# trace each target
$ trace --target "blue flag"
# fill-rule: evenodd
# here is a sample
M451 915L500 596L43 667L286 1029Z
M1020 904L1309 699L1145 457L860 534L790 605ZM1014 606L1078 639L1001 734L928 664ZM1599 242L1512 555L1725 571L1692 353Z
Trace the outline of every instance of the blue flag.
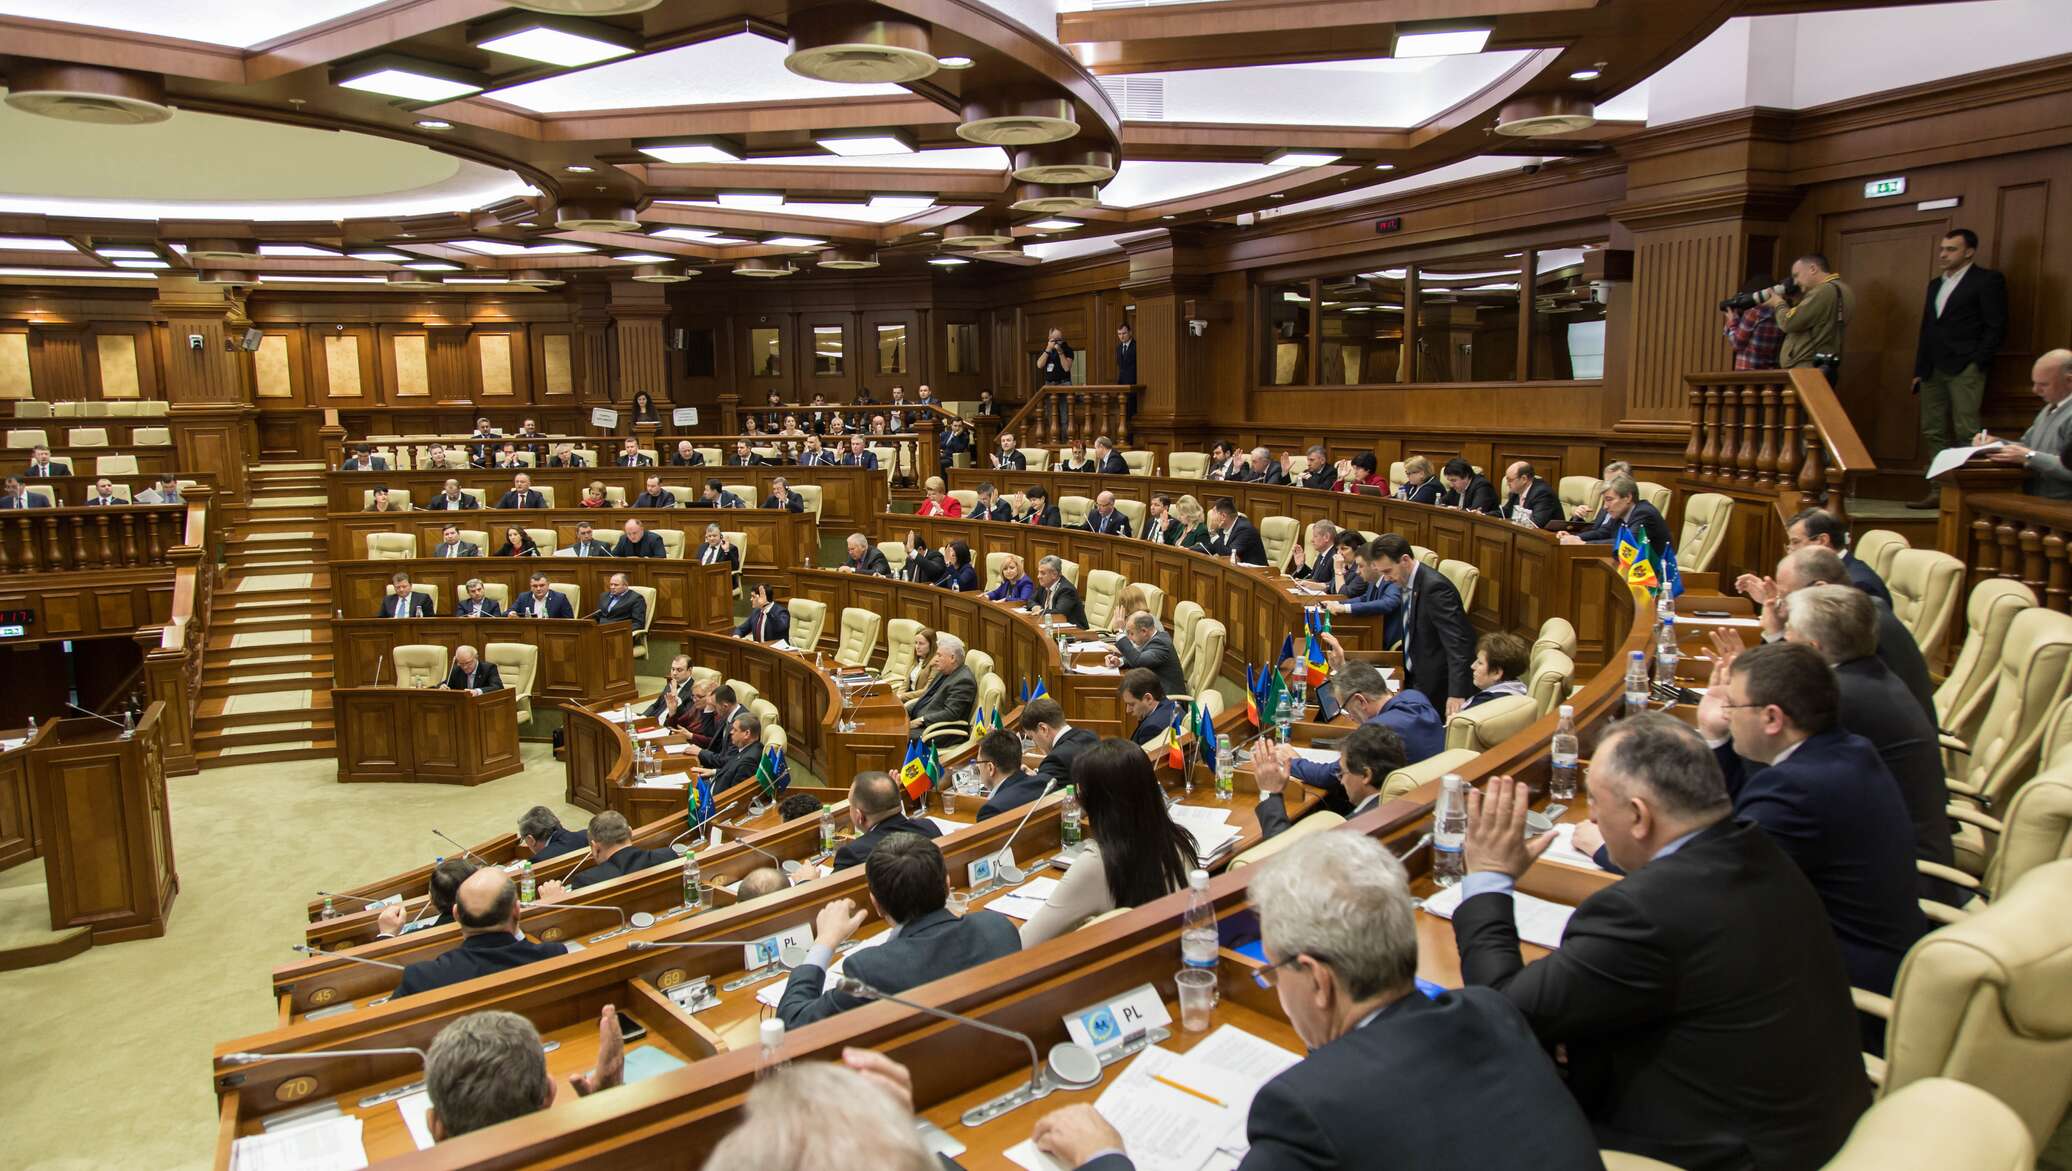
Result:
M1284 641L1280 653L1273 662L1275 666L1294 658L1296 653L1292 633L1284 636Z
M1199 747L1200 757L1213 771L1218 757L1218 743L1216 731L1206 705L1197 703L1194 708L1195 726L1193 730Z
M1673 547L1665 546L1660 555L1660 570L1661 588L1667 590L1671 599L1680 596L1685 591L1677 566Z

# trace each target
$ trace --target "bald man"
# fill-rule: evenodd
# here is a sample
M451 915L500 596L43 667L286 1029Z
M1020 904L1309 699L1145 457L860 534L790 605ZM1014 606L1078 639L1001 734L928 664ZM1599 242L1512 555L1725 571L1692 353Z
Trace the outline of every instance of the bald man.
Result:
M461 884L455 902L455 917L461 927L462 945L430 959L407 965L390 1000L459 983L567 954L567 947L560 943L538 943L525 939L519 931L519 906L516 887L500 869L492 867L476 871Z
M474 647L463 644L456 649L449 675L443 687L452 690L463 690L478 696L487 692L497 690L503 687L498 669L494 664L480 660Z

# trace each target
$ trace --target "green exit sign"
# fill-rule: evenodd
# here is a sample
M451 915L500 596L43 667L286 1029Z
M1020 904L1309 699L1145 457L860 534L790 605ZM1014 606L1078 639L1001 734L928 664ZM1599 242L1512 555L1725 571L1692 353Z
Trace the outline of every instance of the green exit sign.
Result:
M1903 195L1907 188L1907 182L1904 176L1878 179L1866 182L1864 186L1864 198L1873 199Z

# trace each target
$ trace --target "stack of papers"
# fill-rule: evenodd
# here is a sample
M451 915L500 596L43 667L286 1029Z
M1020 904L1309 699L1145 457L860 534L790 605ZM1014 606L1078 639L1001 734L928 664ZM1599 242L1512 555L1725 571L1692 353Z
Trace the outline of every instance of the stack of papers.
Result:
M1098 676L1116 676L1121 674L1121 668L1097 664L1074 664L1071 669L1075 674Z
M1066 653L1113 653L1114 647L1108 641L1096 640L1074 641L1067 643Z
M1594 859L1578 850L1573 843L1576 823L1563 823L1556 826L1552 835L1556 840L1542 856L1542 860L1594 871L1598 869Z
M599 717L611 723L620 724L630 723L636 721L640 718L637 713L633 713L624 707L598 712Z
M1168 808L1168 813L1174 822L1188 831L1195 841L1198 860L1205 863L1239 837L1240 829L1228 822L1229 810L1221 807L1208 807L1177 804Z
M1303 746L1297 746L1295 750L1296 755L1303 760L1321 764L1335 765L1340 763L1340 752L1334 748L1319 748Z
M1996 440L1986 444L1975 446L1946 448L1940 451L1933 457L1925 476L1931 479L1938 477L1963 465L1974 455L2005 446L2005 441Z
M692 780L687 773L671 773L638 782L635 787L654 788L683 788L688 786Z
M0 737L0 752L12 751L25 745L28 741L28 737L7 739Z
M427 1113L431 1103L428 1091L420 1090L395 1100L396 1104L418 1150L429 1149L435 1142L429 1128Z
M1027 881L1019 887L987 904L986 909L1022 921L1030 919L1044 906L1060 880L1050 877L1039 877Z
M869 938L853 941L848 952L836 957L824 974L822 993L843 974L846 960L849 954L884 943L893 937L890 932L882 932ZM778 1006L789 983L789 977L783 980L773 980L758 989L757 998L760 1003L773 1009Z
M1576 908L1540 899L1520 892L1513 892L1514 916L1519 937L1524 941L1551 949L1559 949L1563 933ZM1450 920L1462 897L1462 886L1456 885L1442 890L1423 901L1422 908L1428 913Z
M362 1136L363 1122L356 1116L342 1115L306 1124L237 1139L234 1144L231 1165L232 1171L355 1171L368 1165Z
M631 738L636 741L650 741L663 739L672 734L668 728L656 728L634 733Z

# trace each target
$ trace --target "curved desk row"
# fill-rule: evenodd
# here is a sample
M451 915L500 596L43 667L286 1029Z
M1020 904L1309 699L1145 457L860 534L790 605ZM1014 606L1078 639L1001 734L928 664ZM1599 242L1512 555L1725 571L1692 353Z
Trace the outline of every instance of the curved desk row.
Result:
M689 499L677 492L679 506L687 508L709 479L755 486L756 499L748 502L752 508L768 496L772 480L782 477L793 485L810 484L821 488L820 524L855 528L887 509L887 477L883 471L839 466L668 466L620 467L422 470L326 473L327 506L333 515L363 511L365 493L377 486L409 492L413 509L421 509L442 490L447 478L458 480L463 491L480 499L485 510L504 514L493 507L511 487L514 474L524 473L535 489L552 489L556 508L574 509L592 482L623 489L629 503L644 490L647 476L658 475L664 485L689 489Z
M506 607L529 591L532 572L546 572L550 581L580 588L581 617L594 610L614 574L624 572L633 586L653 588L657 596L650 618L650 635L679 638L694 630L714 630L732 626L733 578L725 564L706 565L686 559L545 557L539 558L417 558L390 560L335 560L329 563L335 604L348 616L372 618L379 615L394 573L407 572L413 584L434 586L434 614L452 615L463 596L460 587L473 578L507 587ZM557 698L603 699L601 694Z
M416 535L419 555L427 555L439 543L446 523L490 534L492 547L502 543L504 526L554 529L556 549L570 547L578 524L591 523L596 541L616 543L626 520L637 519L648 529L676 529L685 532L685 557L680 560L694 561L707 524L718 523L723 531L746 533L748 545L744 570L751 575L768 575L802 563L817 551L818 529L810 515L755 508L657 510L556 508L537 510L474 510L458 512L419 510L397 513L333 512L327 521L330 556L344 561L367 557L366 536L371 533L404 533Z
M539 648L538 663L532 694L536 701L623 702L635 696L630 625L623 623L600 624L587 619L443 618L388 619L346 618L332 621L334 687L347 688L396 683L394 649L403 644L431 644L445 647L449 655L459 645L472 645L481 654L491 642L516 642Z
M1563 546L1556 535L1491 516L1382 497L1281 486L1158 477L987 471L959 468L947 474L952 488L969 489L990 480L1005 494L1042 484L1054 505L1065 494L1093 498L1102 490L1114 491L1119 498L1146 501L1156 494L1193 495L1205 510L1217 497L1228 496L1255 525L1268 516L1296 517L1304 533L1312 520L1327 519L1345 529L1397 533L1445 558L1466 561L1480 570L1480 583L1468 615L1483 630L1536 631L1547 618L1566 617L1576 628L1579 666L1603 663L1624 634L1594 583L1592 567L1609 557L1610 546ZM1237 630L1231 630L1231 643L1238 646Z

